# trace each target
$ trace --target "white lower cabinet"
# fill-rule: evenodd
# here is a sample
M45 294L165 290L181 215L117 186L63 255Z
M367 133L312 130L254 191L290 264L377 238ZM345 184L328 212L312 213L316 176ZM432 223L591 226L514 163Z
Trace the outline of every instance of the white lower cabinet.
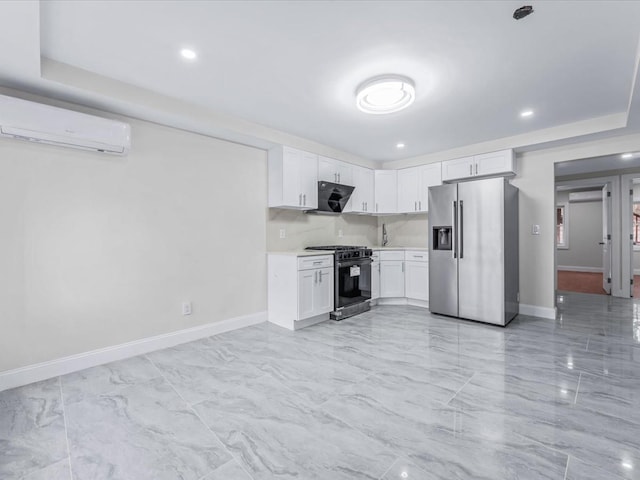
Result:
M399 297L405 297L405 291L404 261L380 261L380 298Z
M293 330L329 319L329 313L334 310L334 272L332 255L308 256L299 257L289 254L268 254L268 320L285 328Z
M406 297L409 299L428 301L429 297L429 286L428 259L427 252L422 253L407 251L405 254L405 285Z
M428 250L415 250L386 250L374 251L372 269L372 299L378 299L380 304L409 304L426 307L429 298L428 267ZM376 292L376 282L378 283L380 289ZM377 263L377 273L374 267Z
M404 251L400 250L394 251L380 251L380 298L394 298L405 297L405 284L404 261Z

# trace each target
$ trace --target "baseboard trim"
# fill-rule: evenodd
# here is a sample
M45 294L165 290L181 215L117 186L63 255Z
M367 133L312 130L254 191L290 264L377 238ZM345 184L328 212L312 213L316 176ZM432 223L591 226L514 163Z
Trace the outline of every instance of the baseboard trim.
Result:
M556 308L543 307L534 305L519 304L519 313L525 315L551 319L556 319Z
M580 272L597 273L601 273L603 272L603 268L599 267L595 267L573 266L562 266L560 265L556 268L561 271L571 271Z
M19 368L0 373L0 391L21 386L88 368L174 346L203 338L261 323L267 321L267 311L241 316L190 328L103 348Z
M378 298L377 301L377 305L408 305L407 298L401 297L386 297L384 298Z
M428 309L429 307L429 302L423 300L407 298L407 304L411 306L415 306L424 308Z

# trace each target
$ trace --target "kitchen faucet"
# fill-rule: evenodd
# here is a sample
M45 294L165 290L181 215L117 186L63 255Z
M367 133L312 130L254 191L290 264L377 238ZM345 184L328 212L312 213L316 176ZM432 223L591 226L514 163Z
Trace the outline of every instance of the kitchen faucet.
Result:
M382 246L385 247L388 243L388 239L386 227L386 224L383 223L382 228Z

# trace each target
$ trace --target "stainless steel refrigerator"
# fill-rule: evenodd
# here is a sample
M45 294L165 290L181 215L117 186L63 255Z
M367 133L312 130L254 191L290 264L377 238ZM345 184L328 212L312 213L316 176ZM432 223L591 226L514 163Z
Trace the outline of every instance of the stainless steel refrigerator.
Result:
M429 187L428 199L429 225L429 305L431 312L504 326L517 315L519 300L518 203L518 189L502 178L493 178Z

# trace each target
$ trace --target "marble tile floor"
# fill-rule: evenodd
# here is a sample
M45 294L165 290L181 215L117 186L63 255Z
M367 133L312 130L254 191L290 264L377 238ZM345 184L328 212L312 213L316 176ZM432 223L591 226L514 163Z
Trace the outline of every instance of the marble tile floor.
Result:
M520 316L505 328L435 316L421 308L396 306L374 307L370 312L339 322L327 322L294 333L266 323L0 393L0 479L9 480L185 479L192 480L492 479L620 480L640 477L640 302L597 295L559 293L557 320Z

